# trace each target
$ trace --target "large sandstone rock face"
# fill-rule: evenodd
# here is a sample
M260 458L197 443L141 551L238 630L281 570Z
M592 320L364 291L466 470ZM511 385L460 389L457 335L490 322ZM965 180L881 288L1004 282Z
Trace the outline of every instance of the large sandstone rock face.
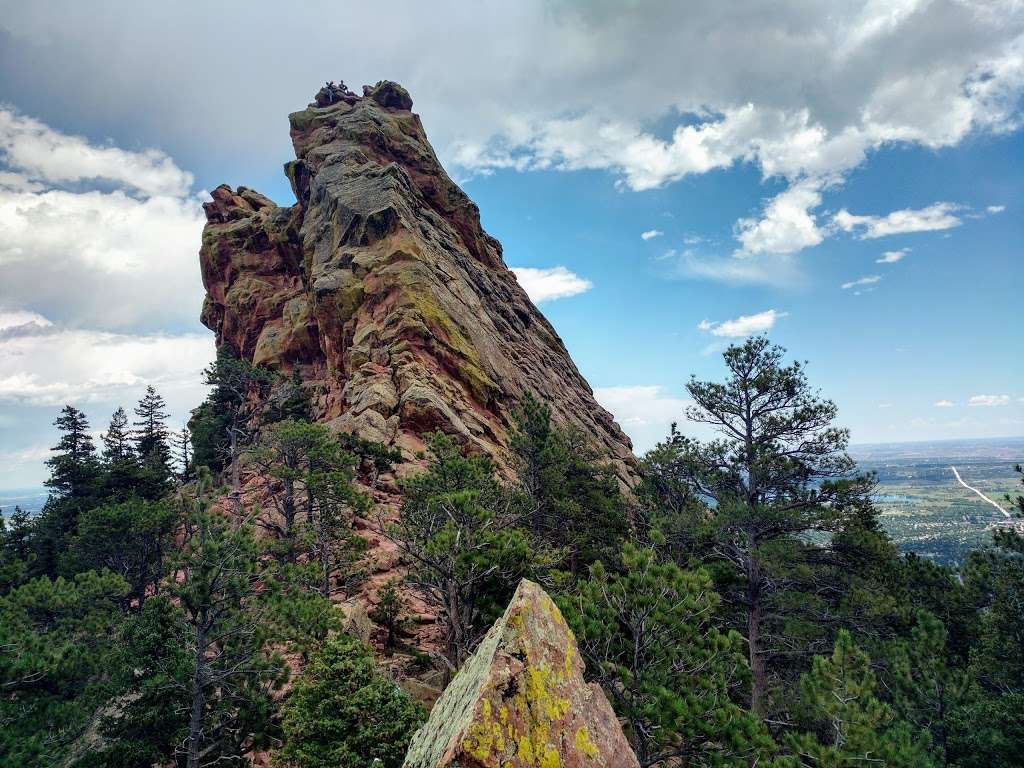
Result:
M465 663L435 705L427 722L413 737L403 768L637 768L638 763L600 686L583 682L584 665L574 638L557 606L539 586L523 579L503 616L491 629L472 657Z
M242 358L286 372L297 364L315 402L318 417L338 428L397 447L410 459L423 447L420 435L436 428L458 437L469 449L488 452L507 473L509 436L517 403L529 391L551 404L556 422L581 429L612 464L625 486L635 483L635 462L629 441L606 411L598 405L553 328L532 303L503 262L500 244L481 229L478 208L441 168L405 89L384 81L358 97L350 93L324 108L315 104L289 116L296 159L285 166L298 202L287 209L246 188L217 187L208 204L201 254L202 274L207 295L201 320Z

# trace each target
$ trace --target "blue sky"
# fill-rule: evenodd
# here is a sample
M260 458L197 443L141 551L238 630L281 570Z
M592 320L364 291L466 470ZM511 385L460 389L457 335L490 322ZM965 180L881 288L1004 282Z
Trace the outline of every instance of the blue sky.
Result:
M280 167L291 155L285 115L302 107L322 80L344 77L351 87L388 77L407 85L441 159L480 207L485 228L505 245L505 258L565 340L578 366L642 451L682 417L687 377L721 377L721 349L759 330L809 363L811 380L836 402L857 443L1024 435L1024 381L1020 339L1021 251L1024 234L1024 132L1024 9L1011 2L901 0L823 4L673 3L480 3L471 14L452 4L391 3L386 18L370 4L308 4L301 18L274 4L224 2L212 8L114 2L22 4L0 2L0 352L0 489L39 484L60 404L76 402L101 430L114 407L132 404L148 382L163 391L178 424L202 396L199 373L212 353L212 337L197 321L202 296L197 261L204 192L222 182L252 186L286 205L293 201Z

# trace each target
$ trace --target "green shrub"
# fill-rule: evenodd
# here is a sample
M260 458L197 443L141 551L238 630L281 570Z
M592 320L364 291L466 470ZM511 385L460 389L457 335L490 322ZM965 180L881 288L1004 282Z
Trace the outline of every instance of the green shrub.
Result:
M331 639L313 656L302 676L298 678L283 707L284 746L274 754L275 764L292 768L363 768L379 758L384 768L400 768L412 734L426 716L422 708L394 683L378 671L369 648L351 637L342 635Z

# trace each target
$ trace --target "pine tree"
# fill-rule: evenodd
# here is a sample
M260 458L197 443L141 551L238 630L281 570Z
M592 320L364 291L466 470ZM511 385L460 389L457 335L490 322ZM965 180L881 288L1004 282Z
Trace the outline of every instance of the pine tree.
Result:
M178 479L180 483L188 482L194 475L193 451L192 446L191 433L187 425L184 425L181 430L174 434L174 445L175 453L174 458L179 468Z
M142 469L139 487L139 495L152 500L158 499L168 492L172 475L171 464L170 434L166 423L167 417L165 401L150 384L134 411L138 419L134 424L136 450Z
M825 550L805 539L810 532L840 530L847 515L863 513L871 487L870 478L850 478L855 463L845 452L849 432L832 426L837 409L831 401L820 399L809 385L800 362L782 365L784 350L760 336L730 347L723 355L730 376L725 383L690 381L686 386L695 404L686 413L692 421L710 425L722 438L704 443L674 433L661 452L672 451L674 459L662 458L694 496L712 500L704 517L709 556L728 568L731 575L720 582L728 600L742 609L741 631L747 643L753 682L751 699L754 712L764 715L770 691L770 665L777 642L783 639L779 620L815 593L815 584L808 584L800 599L784 594L806 576L806 567Z
M376 669L371 649L350 637L342 635L331 639L315 654L293 687L283 709L284 746L274 753L274 765L290 768L363 768L369 766L384 768L400 768L413 733L424 719L424 712L404 691Z
M135 494L140 481L140 466L133 444L127 416L123 408L119 407L112 415L107 432L102 435L103 449L102 454L105 473L104 492L107 497L119 500L126 500Z
M412 565L406 582L437 610L445 635L445 656L453 671L466 659L480 637L504 607L521 577L549 568L554 562L551 553L536 544L525 530L516 526L524 519L524 499L495 480L492 462L484 455L464 456L450 437L437 432L429 437L430 457L427 470L402 482L404 497L396 523L379 519L380 531L391 539Z
M578 583L576 589L558 599L586 660L588 673L602 683L618 715L624 719L641 767L662 764L731 766L768 765L776 746L761 722L731 701L731 689L745 683L746 669L740 635L718 631L712 624L720 599L713 590L710 577L704 570L685 571L671 562L659 560L654 551L627 542L614 571L608 572L600 561L591 567L589 578Z
M67 757L67 748L110 694L109 681L117 649L118 630L124 620L120 605L129 586L112 573L85 572L68 579L35 578L0 598L0 688L4 691L0 701L0 765L39 768L63 764Z
M74 533L80 513L95 503L99 489L101 476L100 467L86 417L81 411L67 404L54 424L61 432L60 440L52 450L56 454L45 462L52 472L45 484L52 491L37 521L35 542L36 554L31 567L32 575L56 575L60 559L66 550L68 537Z
M179 578L170 588L172 598L181 607L183 634L179 641L193 662L187 679L177 681L188 716L183 755L187 768L213 763L217 757L234 758L261 745L273 694L288 678L288 669L280 655L269 650L273 635L270 617L272 588L250 527L233 527L227 517L211 508L209 476L201 476L194 494L190 496L186 535L171 567Z
M102 439L104 446L102 454L105 461L109 464L121 462L133 458L134 454L127 416L123 408L119 407L112 415L107 432L103 434Z
M179 511L168 501L148 501L136 497L123 502L104 504L86 510L80 515L76 533L69 541L67 559L76 572L108 569L124 579L131 587L125 604L141 611L148 597L159 592L162 579L166 574L165 557L172 548L173 538L181 523Z
M21 585L27 578L28 572L33 556L33 523L30 515L16 505L8 519L0 513L0 595L5 594L11 589Z
M815 732L788 736L786 744L803 766L810 768L837 768L854 765L881 765L890 768L926 768L933 765L924 742L913 735L907 724L897 719L890 706L879 700L875 694L876 680L868 656L854 645L849 632L844 630L839 633L831 658L817 657L813 660L812 670L801 678L801 704L816 727Z
M515 451L520 484L531 504L524 522L537 537L562 550L565 558L562 567L573 573L583 570L592 562L617 556L628 529L626 506L614 474L600 463L600 456L587 443L586 436L576 430L564 430L553 424L549 407L527 393L516 418L517 427L511 438L511 447Z
M50 477L45 483L58 497L83 500L90 498L95 494L98 469L94 443L90 431L90 426L84 413L72 406L66 405L54 423L61 433L59 442L52 450L57 454L46 461L51 473Z
M252 437L249 424L251 417L250 395L270 380L270 374L233 355L227 347L217 349L216 359L204 372L205 383L213 388L206 402L195 411L190 426L197 441L194 445L197 463L208 465L229 466L231 470L231 485L237 512L241 507L241 479L238 459L242 448Z

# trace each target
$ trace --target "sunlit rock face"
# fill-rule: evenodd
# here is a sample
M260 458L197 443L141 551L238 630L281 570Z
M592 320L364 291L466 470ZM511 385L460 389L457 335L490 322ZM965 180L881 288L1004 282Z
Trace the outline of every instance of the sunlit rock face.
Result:
M247 188L217 187L207 205L200 264L207 295L201 320L217 334L217 341L250 361L289 373L296 364L313 398L317 418L337 428L399 448L409 460L424 446L420 435L433 429L450 433L470 450L486 452L506 474L511 470L508 447L516 405L528 391L551 404L555 422L580 429L612 465L625 486L635 484L635 462L629 441L607 411L598 405L560 339L503 262L500 244L481 229L478 208L440 166L406 90L394 83L382 81L358 96L346 90L326 95L289 117L296 158L285 167L298 203L285 209Z
M573 635L553 600L536 584L523 579L502 618L498 620L437 701L426 724L414 735L403 768L637 768L638 763L600 686L584 682L584 666Z

